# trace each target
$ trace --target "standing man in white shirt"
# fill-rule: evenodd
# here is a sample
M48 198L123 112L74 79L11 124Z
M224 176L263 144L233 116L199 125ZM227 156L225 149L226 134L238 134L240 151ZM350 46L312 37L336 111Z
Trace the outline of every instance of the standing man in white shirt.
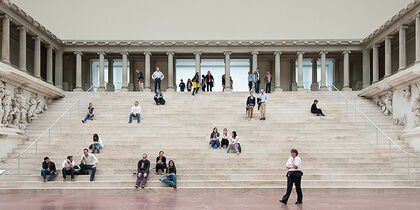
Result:
M161 87L161 80L165 79L164 78L164 76L162 72L161 73L159 67L156 67L156 69L154 73L152 75L152 79L154 80L155 92L155 94L157 89L159 89L160 91Z
M134 106L132 106L130 115L129 120L128 124L129 123L132 123L132 118L135 117L137 118L137 122L140 123L140 116L141 108L138 101L135 101L134 104Z
M74 168L75 162L74 164L73 156L68 156L67 159L62 162L62 168L63 180L65 183L66 179L66 175L71 175L71 181L74 181L74 176L75 172Z
M259 99L260 97L260 120L265 120L266 118L266 104L268 101L268 97L266 93L265 93L263 89L261 89L261 93Z
M296 149L292 149L290 153L291 153L291 158L290 156L286 164L286 168L288 169L287 176L287 189L286 193L280 201L282 203L286 205L292 190L293 184L294 182L296 190L297 194L297 202L294 204L302 204L303 196L302 197L301 182L301 178L303 174L300 169L301 169L301 161L300 157L296 156L298 155L298 151Z
M81 161L80 168L82 172L82 174L88 174L88 170L91 170L91 174L90 179L91 182L94 181L95 174L96 172L96 168L98 161L96 157L93 154L89 153L87 148L84 149L84 153L81 157Z

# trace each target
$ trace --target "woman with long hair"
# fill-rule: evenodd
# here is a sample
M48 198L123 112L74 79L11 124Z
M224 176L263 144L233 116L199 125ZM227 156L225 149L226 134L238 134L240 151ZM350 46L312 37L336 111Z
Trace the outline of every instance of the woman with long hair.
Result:
M236 150L238 156L240 152L239 149L239 137L237 135L236 131L232 131L231 141L230 141L227 152L228 154L231 148L232 150L232 148Z
M103 143L101 138L99 137L97 133L96 132L93 136L93 144L91 144L89 148L92 150L92 153L96 152L95 151L96 149L97 153L100 153L100 151L103 147Z
M175 164L173 160L170 160L168 164L169 166L166 170L165 178L159 180L166 184L170 187L177 188L176 181L176 169Z
M217 148L220 148L220 143L219 139L220 135L216 127L215 127L210 135L210 139L209 146L210 144L212 148L215 148L215 145L217 145Z

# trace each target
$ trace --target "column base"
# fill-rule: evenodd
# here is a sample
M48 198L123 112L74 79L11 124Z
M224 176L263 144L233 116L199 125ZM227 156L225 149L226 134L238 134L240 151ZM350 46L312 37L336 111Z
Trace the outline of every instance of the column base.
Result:
M18 69L24 72L28 71L27 70L26 68L20 68Z
M223 92L232 92L232 89L230 87L226 87Z
M173 88L168 88L164 91L169 92L175 92L175 89Z
M291 85L291 90L293 91L297 91L297 83L293 82Z
M320 91L328 91L328 90L327 86L321 86L320 89Z
M398 72L405 70L407 67L400 67L398 70Z
M98 92L104 92L105 91L105 87L99 87L98 90Z
M73 89L73 92L83 92L83 89L80 87L75 87L77 88Z
M57 84L54 86L60 89L63 89L63 86L61 85L57 85Z
M416 60L415 63L420 63L420 59L418 60Z
M348 87L343 87L342 91L352 91L352 88Z
M283 92L283 89L279 87L277 87L274 89L274 93L278 93Z
M145 87L143 91L144 92L152 92L151 88L149 87Z
M128 90L131 91L135 91L135 87L134 83L129 83L128 86Z
M298 86L297 89L297 91L305 91L304 87L302 86Z
M319 83L317 82L313 83L311 85L311 91L319 91Z
M378 82L379 81L372 81L372 84L374 84Z
M106 91L115 91L115 87L113 83L107 83L106 86Z
M122 87L120 90L120 92L128 92L128 88L126 87Z

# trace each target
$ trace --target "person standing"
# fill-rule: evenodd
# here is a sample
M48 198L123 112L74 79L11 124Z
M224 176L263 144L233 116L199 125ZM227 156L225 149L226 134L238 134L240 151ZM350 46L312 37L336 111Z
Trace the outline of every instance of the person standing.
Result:
M57 175L55 163L50 160L49 157L44 157L44 161L42 164L42 168L41 175L43 178L43 182L48 182L55 178L58 174Z
M81 157L81 159L80 170L81 170L83 174L88 174L88 170L91 170L91 174L90 179L91 182L94 181L96 170L96 168L98 161L97 159L93 154L89 153L87 148L84 149L84 153Z
M66 180L66 175L71 175L71 180L73 183L74 179L75 171L74 167L75 163L74 164L73 156L67 156L67 159L62 162L62 168L63 182L67 181Z
M202 87L202 91L205 92L206 90L207 83L206 78L206 76L204 75L202 75L202 80L201 81Z
M301 165L302 161L301 160L299 156L298 158L298 152L295 148L290 151L291 155L286 163L286 168L288 171L286 177L287 175L287 188L286 193L280 201L279 199L280 202L286 205L287 203L292 190L293 184L295 184L296 191L297 195L297 202L294 204L302 204L303 197L301 187L301 179L303 174L301 171Z
M185 86L186 86L184 82L183 83L183 79L181 79L180 82L179 87L181 92L184 92L185 90Z
M164 173L166 168L167 168L166 161L166 156L165 158L164 153L165 152L161 151L160 150L159 155L156 159L156 165L155 167L156 171L156 175L158 175L160 169L162 171L161 174L163 174Z
M136 183L135 188L139 188L137 187L141 186L141 188L144 188L147 182L148 174L149 174L150 162L151 161L147 160L147 155L145 152L142 156L142 159L138 161L137 182L136 180Z
M266 74L265 80L266 84L266 93L270 93L271 91L271 83L272 77L271 72L268 71Z
M136 69L136 71L138 75L137 74L137 78L139 85L139 91L143 92L144 88L144 77L143 72L142 72L138 69Z
M254 119L253 118L253 110L256 103L256 100L254 96L253 95L252 91L251 90L249 97L248 95L246 106L247 104L248 120Z
M194 97L195 93L198 93L199 87L199 75L197 71L196 73L192 80L193 85L194 89L193 89L192 94Z
M93 104L94 103L90 102L88 108L88 112L84 119L83 121L82 119L82 123L85 123L88 119L93 120L94 114L94 109Z
M318 115L316 116L321 116L319 115L325 116L322 111L322 110L317 108L318 100L314 100L314 101L311 107L311 113L316 114Z
M176 169L175 164L173 160L170 160L168 164L169 166L166 170L165 178L158 180L166 184L170 187L177 188L176 183Z
M249 91L251 92L252 91L253 81L253 75L251 71L249 71L248 74L248 83Z
M253 77L253 80L255 84L255 93L259 93L260 79L260 72L259 74L260 69L258 68L256 68L256 72L255 70Z
M191 81L191 79L188 79L187 82L187 91L190 92L192 90L193 84Z
M260 120L265 120L266 118L266 104L268 101L268 97L266 93L265 93L263 89L261 89L260 100L261 100L260 103Z
M164 78L164 76L162 72L161 72L159 67L156 67L156 69L154 73L152 75L152 79L154 80L155 92L155 94L157 89L159 89L160 91L161 87L161 82Z
M210 71L209 70L206 76L207 92L210 92L208 91L212 92L212 90L214 83L214 77L212 76Z
M132 123L132 118L135 117L137 118L137 122L140 123L140 118L141 108L138 101L135 101L134 104L134 106L132 106L130 115L129 120L128 124L129 123Z

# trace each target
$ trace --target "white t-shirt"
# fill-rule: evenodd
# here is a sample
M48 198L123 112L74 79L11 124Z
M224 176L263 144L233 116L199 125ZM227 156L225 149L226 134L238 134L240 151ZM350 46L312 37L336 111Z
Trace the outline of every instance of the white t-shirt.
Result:
M68 159L67 159L63 161L62 164L62 168L65 168L70 167L70 162L69 164ZM74 167L75 165L75 163L73 159L72 164Z
M131 111L131 113L137 114L138 112L140 114L141 113L141 109L140 105L136 106L132 106Z
M296 169L292 168L287 171L299 171L301 168L301 161L300 157L296 156L294 159L295 164L298 168ZM289 158L286 164L286 167L292 167L293 165L293 157L289 157Z

